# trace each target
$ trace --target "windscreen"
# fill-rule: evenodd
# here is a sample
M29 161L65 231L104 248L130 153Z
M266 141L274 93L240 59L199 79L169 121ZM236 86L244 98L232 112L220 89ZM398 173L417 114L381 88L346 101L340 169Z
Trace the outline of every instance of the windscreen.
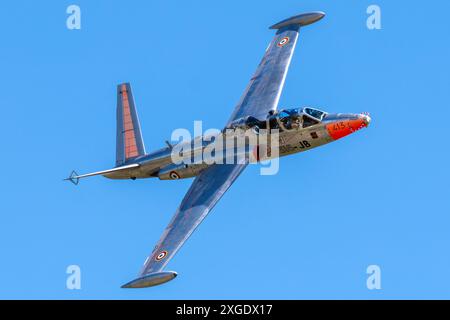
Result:
M321 121L323 117L324 117L326 113L322 111L316 109L310 108L304 108L304 113L308 114L308 115L317 119L320 121Z

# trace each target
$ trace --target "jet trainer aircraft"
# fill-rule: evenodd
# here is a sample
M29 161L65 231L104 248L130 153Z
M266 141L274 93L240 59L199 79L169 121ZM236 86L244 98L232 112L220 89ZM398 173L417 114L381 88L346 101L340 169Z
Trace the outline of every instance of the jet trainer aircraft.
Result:
M130 85L126 83L118 85L117 96L117 125L116 166L112 169L80 175L73 171L68 179L77 185L81 178L98 175L113 179L129 179L157 177L162 180L196 177L176 212L151 254L146 260L138 278L122 286L124 288L140 288L158 285L172 280L177 274L172 271L164 271L164 268L249 163L247 158L233 164L176 164L172 159L172 145L150 153L146 153L138 117ZM291 17L270 27L277 33L269 45L261 62L227 123L225 128L242 128L255 130L264 129L279 129L279 156L305 151L339 139L369 125L371 119L368 114L331 114L311 107L277 110L279 100L289 66L298 38L300 29L323 18L325 14L321 12L312 12Z

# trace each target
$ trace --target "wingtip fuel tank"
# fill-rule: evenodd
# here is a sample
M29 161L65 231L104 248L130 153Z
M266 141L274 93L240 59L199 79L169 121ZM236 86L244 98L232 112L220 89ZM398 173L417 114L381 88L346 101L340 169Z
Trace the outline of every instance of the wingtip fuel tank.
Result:
M123 285L122 288L141 288L150 287L162 284L172 280L177 276L177 273L173 271L165 271L163 272L151 273L131 281Z
M270 29L281 29L281 28L293 25L299 25L300 27L308 25L316 22L322 19L325 15L325 13L320 11L316 11L318 12L312 12L298 15L291 17L271 26Z

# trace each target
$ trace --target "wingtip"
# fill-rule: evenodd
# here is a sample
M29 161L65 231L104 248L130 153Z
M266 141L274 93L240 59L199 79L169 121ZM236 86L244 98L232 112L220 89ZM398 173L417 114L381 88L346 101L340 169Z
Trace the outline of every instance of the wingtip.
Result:
M316 22L320 20L325 17L326 14L322 11L316 11L314 12L306 13L294 16L284 20L271 26L269 29L281 29L281 28L293 25L299 25L300 27L308 25Z
M152 273L148 274L131 281L121 286L121 288L143 288L150 287L162 284L170 281L177 277L177 273L173 271L162 271L164 272L160 272Z

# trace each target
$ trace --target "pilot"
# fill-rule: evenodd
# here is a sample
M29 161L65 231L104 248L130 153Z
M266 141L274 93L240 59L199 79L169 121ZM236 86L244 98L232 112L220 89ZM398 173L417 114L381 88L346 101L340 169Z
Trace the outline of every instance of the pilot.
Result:
M291 127L292 125L292 129L296 129L300 128L300 119L299 117L295 117L292 122Z
M290 117L286 117L288 118L281 119L283 126L285 130L291 130L292 128L292 122Z

